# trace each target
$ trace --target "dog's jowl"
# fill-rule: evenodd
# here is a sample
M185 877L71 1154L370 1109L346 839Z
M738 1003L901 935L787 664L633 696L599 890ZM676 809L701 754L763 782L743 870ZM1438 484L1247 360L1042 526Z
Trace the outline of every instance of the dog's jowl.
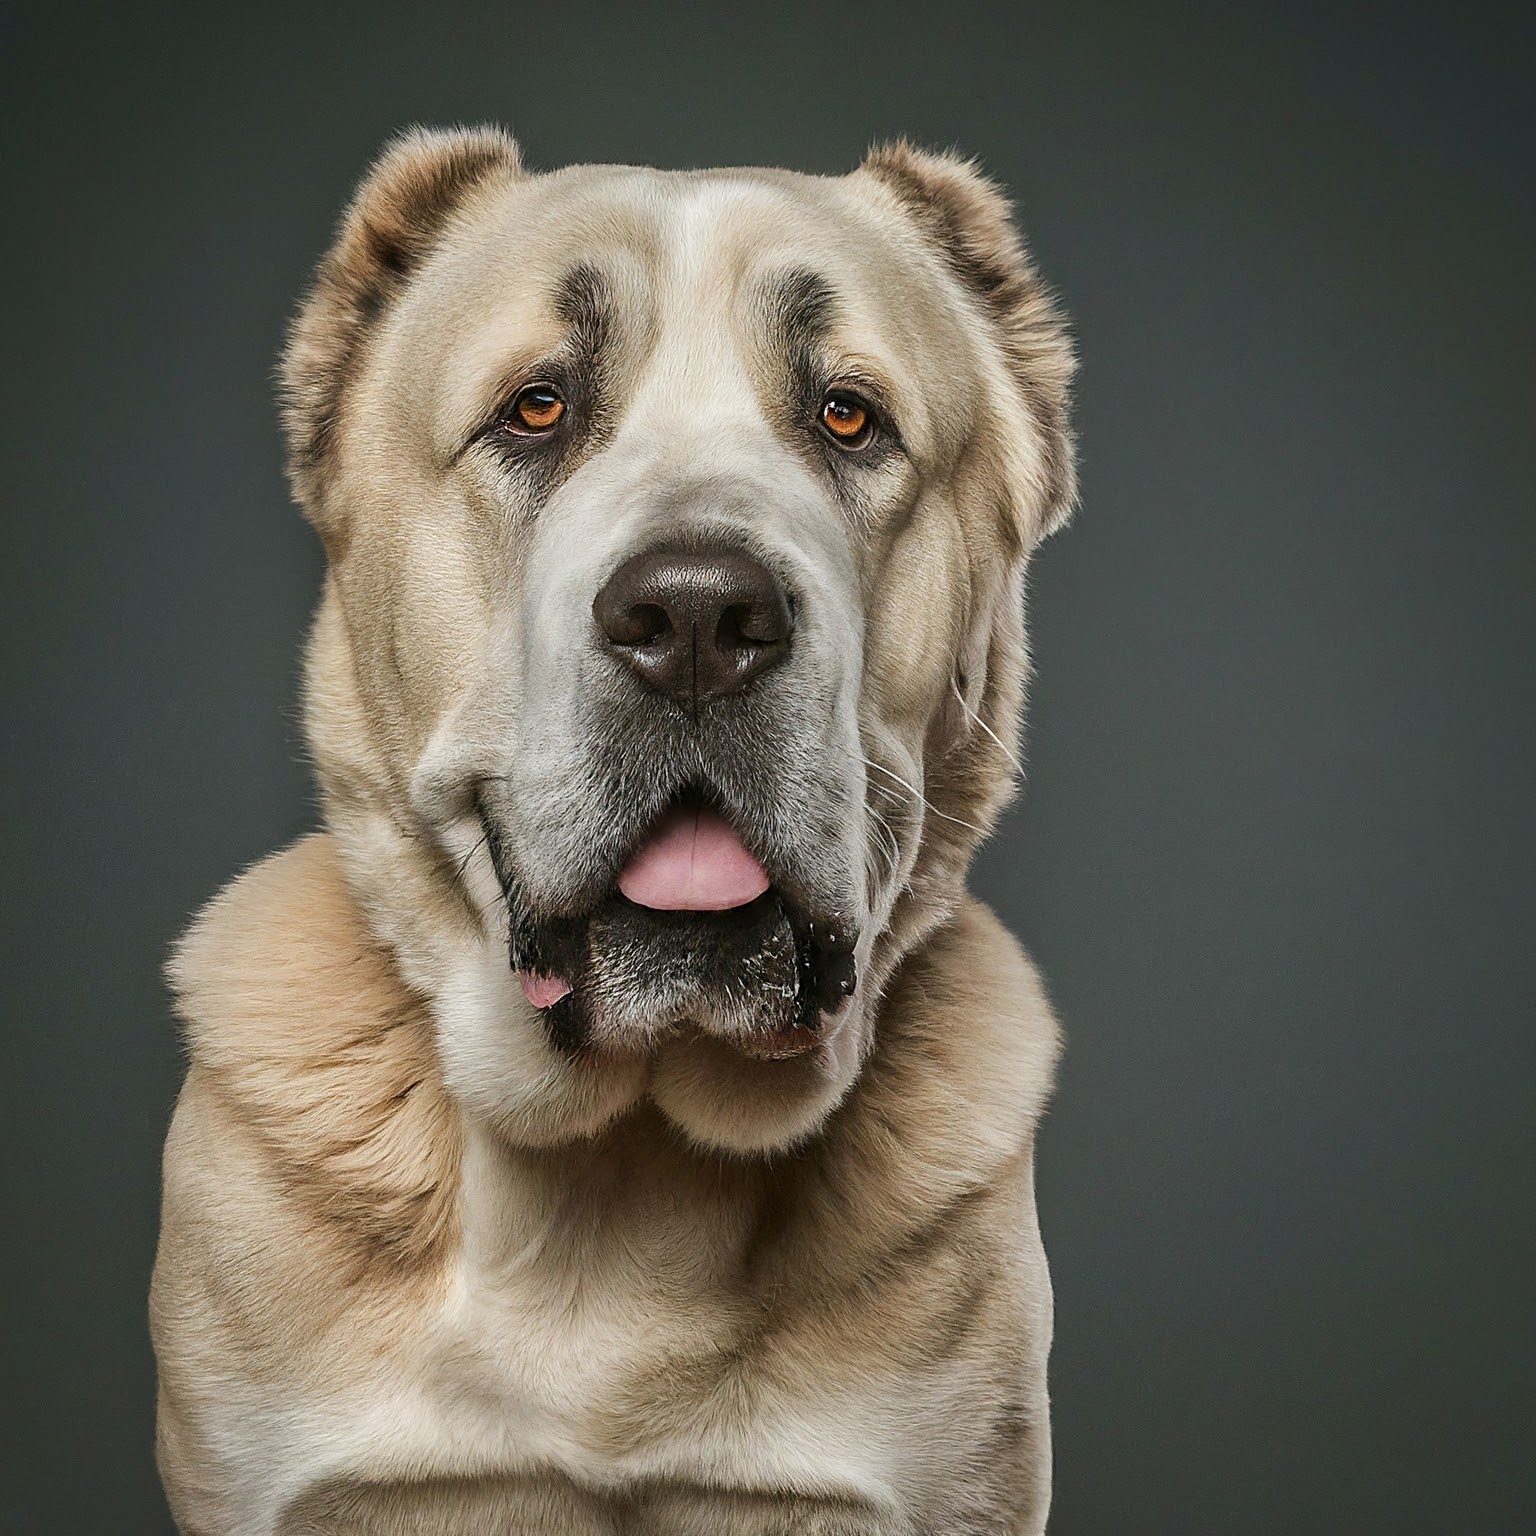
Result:
M307 659L305 722L323 796L324 829L245 873L194 922L170 965L191 1063L166 1150L164 1222L151 1306L160 1373L158 1456L176 1518L187 1533L972 1533L1041 1531L1049 1502L1049 1283L1033 1207L1033 1141L1057 1051L1056 1029L1030 961L963 887L969 858L1014 788L1025 671L1022 577L1032 549L1071 509L1070 346L996 189L965 162L895 144L837 180L767 170L527 169L500 132L410 133L388 149L359 190L292 328L282 372L292 485L329 558Z

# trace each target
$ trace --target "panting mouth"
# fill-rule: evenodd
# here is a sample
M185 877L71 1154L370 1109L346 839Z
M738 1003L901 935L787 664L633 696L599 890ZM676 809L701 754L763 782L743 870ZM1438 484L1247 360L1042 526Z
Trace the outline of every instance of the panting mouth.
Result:
M670 1033L693 1028L729 1041L749 1055L770 1059L800 1055L817 1047L830 1020L856 991L855 932L845 913L812 911L776 881L724 812L700 791L677 796L624 861L613 888L583 917L543 919L520 907L511 889L510 958L529 1002L540 1011L552 1039L564 1049L640 1048Z

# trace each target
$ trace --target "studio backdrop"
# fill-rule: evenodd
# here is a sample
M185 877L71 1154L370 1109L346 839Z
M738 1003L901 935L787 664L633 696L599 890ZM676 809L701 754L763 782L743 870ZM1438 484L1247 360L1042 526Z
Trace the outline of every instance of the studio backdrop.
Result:
M352 185L382 141L406 123L501 122L533 162L762 163L841 173L880 137L963 148L1013 192L1033 251L1071 314L1079 352L1080 513L1038 553L1028 587L1034 661L1024 794L982 857L973 881L1042 966L1069 1043L1038 1158L1039 1205L1057 1294L1054 1530L1069 1536L1510 1532L1531 1528L1535 976L1532 963L1536 318L1530 10L1344 6L453 6L382 2L368 7L9 6L0 17L0 111L7 176L4 548L4 1316L0 1529L21 1533L168 1532L152 1459L154 1381L144 1313L158 1210L158 1154L183 1065L159 965L185 918L232 874L317 822L296 722L299 646L319 589L320 553L284 486L272 375L287 320Z

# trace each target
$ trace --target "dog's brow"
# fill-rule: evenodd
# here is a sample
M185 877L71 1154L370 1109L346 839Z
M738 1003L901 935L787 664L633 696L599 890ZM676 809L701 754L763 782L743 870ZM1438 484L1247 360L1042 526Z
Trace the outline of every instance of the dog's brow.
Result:
M795 268L776 276L768 285L768 306L773 325L787 353L797 361L810 356L824 339L830 326L835 306L835 294L826 279L809 269Z
M836 297L830 284L822 275L805 268L791 268L769 279L763 290L769 333L788 366L792 396L799 411L810 411L822 387L822 355L835 313Z
M589 366L596 364L608 341L610 305L607 285L601 273L589 263L581 262L567 271L558 285L554 300L554 311L569 328L571 345L578 359Z

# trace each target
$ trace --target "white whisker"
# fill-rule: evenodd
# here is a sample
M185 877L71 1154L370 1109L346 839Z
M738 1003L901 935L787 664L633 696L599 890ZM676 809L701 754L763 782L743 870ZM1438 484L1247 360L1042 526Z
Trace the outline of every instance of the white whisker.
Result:
M864 756L863 760L865 765L888 776L904 789L933 815L941 819L963 827L981 836L987 835L984 829L962 818L956 817L940 810L931 803L923 794L892 771Z
M1015 751L997 735L995 731L968 705L956 682L952 677L951 685L962 710L997 746L1016 771L1022 774L1024 770L1023 765Z
M874 850L884 856L887 865L886 878L894 875L900 861L900 848L899 841L887 822L873 806L868 806L867 809L877 836Z

